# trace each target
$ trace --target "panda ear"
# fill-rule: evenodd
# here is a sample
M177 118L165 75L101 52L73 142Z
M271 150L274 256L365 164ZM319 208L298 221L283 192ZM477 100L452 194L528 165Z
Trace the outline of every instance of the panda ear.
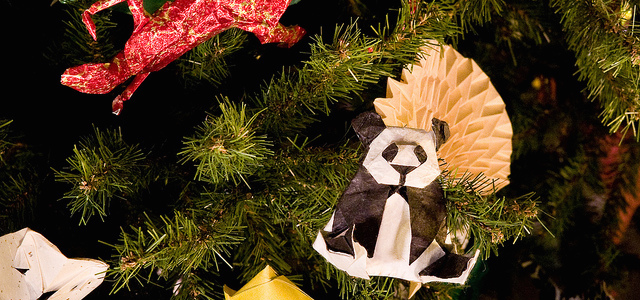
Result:
M361 141L365 145L369 145L386 127L380 116L376 113L372 111L368 111L361 114L356 117L352 122L352 126Z
M449 127L447 123L444 121L434 118L432 120L432 129L436 136L436 150L437 150L449 139L450 135Z

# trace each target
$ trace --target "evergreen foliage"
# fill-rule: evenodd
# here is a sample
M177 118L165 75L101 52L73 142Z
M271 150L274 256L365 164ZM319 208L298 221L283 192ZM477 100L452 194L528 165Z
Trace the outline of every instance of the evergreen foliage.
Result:
M268 148L269 144L264 135L254 136L253 123L259 115L259 112L249 117L246 114L244 105L238 108L233 104L227 101L220 105L221 115L217 116L209 115L195 135L185 140L183 151L178 154L183 156L181 162L197 161L196 179L216 184L231 181L236 185L241 181L248 185L245 177L253 173L262 166L262 162L272 153Z
M228 75L230 66L225 58L240 50L246 41L247 34L241 30L236 28L232 28L218 35L217 35L185 54L183 58L179 59L178 66L182 75L187 82L194 82L205 81L215 86L219 86Z
M71 200L68 205L72 214L80 212L80 223L85 225L93 215L98 215L102 220L107 214L110 200L114 197L124 198L134 190L135 178L143 171L140 163L144 158L142 151L135 145L129 145L124 141L120 131L101 131L95 127L95 137L85 138L78 146L74 146L73 155L67 159L68 166L67 171L56 171L56 177L58 181L70 184L74 186L62 198Z
M625 133L632 128L633 135L637 137L639 94L638 89L640 69L640 61L638 57L640 42L635 29L635 5L628 1L621 1L599 0L590 2L578 1L556 1L550 3L562 17L563 28L566 33L566 40L569 49L575 52L579 76L579 80L586 80L589 98L600 102L602 109L602 118L613 133L622 127Z
M41 180L36 173L34 163L36 155L30 151L26 145L17 141L18 139L15 132L10 129L13 120L0 120L0 234L8 233L19 229L26 224L33 220L37 205L37 201L40 196L39 189L40 191Z
M539 288L541 297L607 297L611 288L621 289L620 276L632 271L623 247L626 236L620 227L621 212L638 204L627 202L637 197L640 145L638 141L638 48L634 2L606 0L582 1L459 0L403 1L381 4L374 1L336 1L350 12L334 19L323 14L320 24L313 23L311 15L284 15L283 22L307 22L310 35L288 50L258 44L251 34L232 28L197 47L169 66L163 76L182 79L186 90L202 93L190 96L207 103L208 113L194 112L185 99L171 100L185 106L178 121L166 121L175 127L161 143L149 145L144 132L130 138L141 144L125 142L135 124L126 115L104 121L74 146L63 167L57 154L49 153L46 170L35 169L33 149L7 129L15 123L0 119L0 234L34 224L39 205L54 206L43 199L42 188L63 187L65 191L46 192L65 201L72 215L77 214L84 228L100 228L106 233L98 238L112 255L105 285L112 297L152 298L155 291L166 299L223 299L222 284L237 288L269 264L317 299L407 299L409 282L380 276L367 280L354 278L329 264L309 246L331 216L332 209L357 169L363 153L347 122L360 112L371 109L374 98L383 97L387 77L398 79L401 69L418 59L421 48L448 42L482 66L506 102L514 130L511 185L496 194L488 178L445 170L440 180L446 196L448 230L467 233L471 239L468 253L480 252L482 261L466 286L438 283L425 285L413 299L511 298L504 286L516 285L511 277L526 277ZM130 33L127 11L123 4L95 15L99 41L92 41L79 15L93 0L68 0L55 5L64 9L61 37L54 40L48 57L56 67L108 61L119 49ZM265 81L249 86L247 70L236 70L238 60L259 57L263 52L296 54L300 61L273 56L275 67L253 70ZM315 7L311 0L290 5L288 12L295 13L300 6ZM90 113L84 108L70 119L78 123ZM149 13L165 1L145 1ZM581 85L571 79L573 59ZM141 103L142 88L130 104ZM115 124L123 125L116 130L97 129ZM83 96L82 101L97 101L97 96ZM87 222L96 214L104 222ZM153 95L163 98L161 85ZM583 93L565 91L585 89Z
M329 43L320 35L313 37L310 46L310 57L298 71L293 73L282 72L280 76L274 76L258 95L254 96L253 100L259 108L265 109L265 118L261 119L260 126L277 137L292 137L299 134L317 120L316 114L329 114L332 104L341 103L356 108L368 105L362 95L386 77L393 77L393 72L415 61L421 47L430 45L430 39L443 42L445 37L454 35L460 31L439 5L434 3L422 3L414 7L404 0L403 5L393 25L387 16L386 22L375 27L375 37L364 34L355 20L347 25L337 25Z
M161 217L156 221L147 220L143 227L131 227L131 233L123 231L121 235L122 244L110 245L116 252L116 265L110 271L115 279L113 293L125 287L129 288L129 283L134 280L142 284L146 283L155 272L161 278L175 281L180 277L182 282L178 288L186 290L179 292L190 291L195 287L187 287L192 281L192 276L197 276L198 272L217 272L222 262L229 266L228 257L233 246L242 241L241 228L233 219L236 210L224 215L219 207L209 206L198 211L191 210L185 215L177 211L173 217ZM141 276L142 271L148 272L148 276ZM210 222L202 222L203 218Z
M485 189L492 190L494 181L486 178L481 174L475 177L467 173L459 175L444 170L442 180L443 188L447 202L447 228L452 232L460 232L471 237L473 244L468 251L472 253L476 250L480 250L482 258L487 259L492 254L497 255L499 246L505 241L510 240L514 242L531 233L534 225L540 223L538 205L533 193L514 198L500 197L493 193L487 195L480 191Z
M63 39L60 43L58 51L55 51L55 57L51 53L51 60L66 64L75 65L91 62L102 62L106 61L115 55L118 51L115 45L116 42L112 33L117 24L110 19L111 12L101 13L93 16L92 19L96 25L96 33L97 39L95 42L88 32L82 20L82 12L92 4L92 1L82 0L84 1L69 1L64 3L70 6L70 9L66 10L68 17L64 22L65 29Z

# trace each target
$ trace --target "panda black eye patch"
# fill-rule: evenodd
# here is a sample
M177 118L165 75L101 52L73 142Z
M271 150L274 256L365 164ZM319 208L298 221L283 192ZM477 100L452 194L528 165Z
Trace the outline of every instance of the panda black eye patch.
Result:
M387 161L390 162L394 159L398 152L398 147L395 143L391 143L382 153L382 157Z
M423 148L422 146L418 145L414 148L414 152L418 160L421 164L427 161L428 156L427 156L426 152Z

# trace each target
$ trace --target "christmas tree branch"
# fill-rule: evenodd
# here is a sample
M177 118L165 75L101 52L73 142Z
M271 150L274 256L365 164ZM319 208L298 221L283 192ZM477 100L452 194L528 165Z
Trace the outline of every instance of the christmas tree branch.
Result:
M223 99L220 108L222 112L220 116L209 115L194 135L185 139L183 150L179 153L182 163L195 162L197 166L195 175L196 179L216 184L231 181L236 185L240 182L247 184L246 176L251 175L262 166L264 160L273 154L268 147L270 143L264 135L255 135L253 124L260 113L248 116L243 105L239 107Z
M115 278L115 282L112 292L114 293L125 287L129 288L129 283L134 280L142 284L150 281L153 274L158 273L161 278L177 280L183 276L187 277L198 270L213 272L219 271L221 262L229 266L228 258L232 247L243 240L241 235L242 227L237 223L236 216L239 212L234 210L243 209L242 204L235 206L226 206L226 202L222 199L211 199L207 206L189 210L183 213L176 211L173 217L161 216L157 222L148 217L143 227L131 227L130 232L122 231L119 244L111 245L116 251L114 265L108 275ZM140 274L144 270L148 271L146 278Z
M107 214L107 207L112 197L123 197L134 190L135 179L141 171L141 163L146 158L137 145L129 145L124 141L120 132L115 130L103 132L94 127L95 136L91 138L85 138L79 145L74 146L73 155L66 159L68 164L67 171L61 171L55 170L57 181L72 184L73 188L64 194L63 199L70 199L69 206L72 214L81 212L80 223L85 225L91 217L97 214L102 220Z
M308 266L314 262L321 263L321 258L317 256L309 257L309 248L316 236L319 228L328 221L332 208L348 182L349 173L357 168L358 152L349 147L341 147L340 150L298 146L291 149L279 151L256 176L257 182L253 184L261 188L262 192L247 195L246 222L246 243L239 245L233 260L235 266L260 270L257 266L262 266L267 263L276 269L289 273L293 268L303 271L302 266ZM249 272L242 278L247 281L253 273ZM311 277L323 275L311 273Z
M63 61L65 65L78 65L90 62L104 62L115 56L118 51L115 47L113 29L116 28L116 23L110 20L111 16L111 11L104 12L91 16L96 26L96 32L97 40L94 41L82 20L82 14L94 1L64 1L69 7L66 11L68 15L69 19L64 21L65 30L64 33L64 41L60 46L60 52L63 54L55 54L56 58L52 57L52 61L60 61L60 56L64 57Z
M515 241L531 233L534 224L540 221L538 203L533 193L528 194L515 198L500 197L495 194L494 180L485 177L482 173L476 176L466 173L460 176L453 172L446 170L442 175L441 180L447 205L447 227L450 232L473 240L473 244L467 251L472 253L479 249L482 258L486 259L492 254L497 254L498 248L505 241L511 239ZM489 194L480 191L493 191Z
M225 58L231 55L242 48L247 38L247 33L237 28L232 28L218 35L199 45L190 51L178 60L178 65L184 78L188 80L204 80L218 87L229 74L229 66Z
M458 29L446 15L446 11L436 4L420 2L414 6L408 1L403 1L396 24L385 23L375 28L376 37L369 37L362 32L355 21L348 25L337 25L331 42L325 42L321 36L315 36L311 45L310 59L294 74L283 73L275 77L262 89L262 93L255 96L254 101L260 109L265 109L265 117L258 123L263 130L277 137L291 137L302 132L307 125L315 121L314 114L318 113L329 114L331 104L341 102L353 107L361 106L366 102L362 97L363 92L376 86L383 79L393 75L393 70L399 70L407 64L414 62L421 47L428 45L429 40L436 39L441 41L447 36L458 34Z
M0 234L8 233L20 229L33 220L37 206L37 200L40 196L41 182L39 178L39 173L32 160L36 155L25 144L18 142L14 132L9 128L13 120L0 120Z
M575 52L580 80L586 80L589 99L599 101L602 108L601 118L613 133L621 128L625 132L631 129L636 137L640 138L636 132L639 120L638 113L640 105L639 91L640 43L635 28L635 17L634 8L627 2L601 0L590 3L579 1L565 1L555 0L550 3L563 16L562 22L566 35L566 39L569 49Z
M201 276L201 273L206 273L197 271L181 276L174 284L172 299L177 300L204 299L210 300L219 299L223 299L224 297L222 290L220 287L223 283L212 281L207 278L210 276Z
M34 213L39 192L39 188L38 184L34 183L36 180L35 176L26 177L21 173L17 173L17 175L7 174L0 176L0 234L7 233L19 229L33 219ZM0 172L7 171L0 167Z

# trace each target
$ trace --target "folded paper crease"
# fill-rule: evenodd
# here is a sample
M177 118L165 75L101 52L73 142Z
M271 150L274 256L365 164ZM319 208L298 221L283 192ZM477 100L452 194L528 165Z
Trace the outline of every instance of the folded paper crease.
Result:
M236 291L225 285L223 288L225 296L225 300L259 300L263 299L296 300L312 300L312 298L310 297L301 290L292 282L284 276L277 274L268 264L264 269L255 276L240 289Z
M63 255L57 247L40 234L28 228L0 237L0 288L3 299L38 299L43 293L54 292L48 299L55 300L75 300L82 299L103 282L105 273L109 266L101 261L90 259L70 259Z
M482 173L488 178L496 180L496 189L500 189L509 183L512 131L512 127L502 99L491 83L489 78L472 59L466 58L448 45L424 48L423 58L409 68L404 68L400 81L389 78L387 89L387 98L377 98L374 103L375 109L382 117L387 126L409 127L430 130L432 118L436 118L448 123L451 134L450 140L438 152L438 156L446 162L450 170L457 170L458 174L466 172L476 175ZM488 188L481 192L489 192Z
M414 293L422 283L437 281L441 282L464 283L475 263L478 254L462 255L452 251L455 237L447 237L448 233L445 227L446 209L443 191L437 179L441 174L436 150L447 145L450 135L448 123L434 118L430 123L432 127L429 131L414 128L386 126L380 116L374 112L365 112L352 120L352 126L365 148L365 155L359 168L339 200L335 210L328 223L318 234L313 246L330 263L352 276L368 279L372 276L385 276L403 279L417 284L412 285Z
M372 276L384 276L404 279L411 283L409 288L411 297L424 283L437 282L464 284L475 265L480 252L464 253L469 240L466 230L451 233L446 227L446 199L438 178L442 175L439 159L443 159L449 170L458 174L484 175L491 180L495 180L494 184L483 186L479 192L487 194L507 185L510 168L512 128L504 103L486 75L473 60L465 58L448 45L440 48L425 48L423 58L402 72L402 81L388 80L387 98L375 99L375 112L365 112L352 120L352 126L364 147L365 156L358 170L338 201L336 208L328 223L319 232L313 246L328 262L352 276L368 279Z

